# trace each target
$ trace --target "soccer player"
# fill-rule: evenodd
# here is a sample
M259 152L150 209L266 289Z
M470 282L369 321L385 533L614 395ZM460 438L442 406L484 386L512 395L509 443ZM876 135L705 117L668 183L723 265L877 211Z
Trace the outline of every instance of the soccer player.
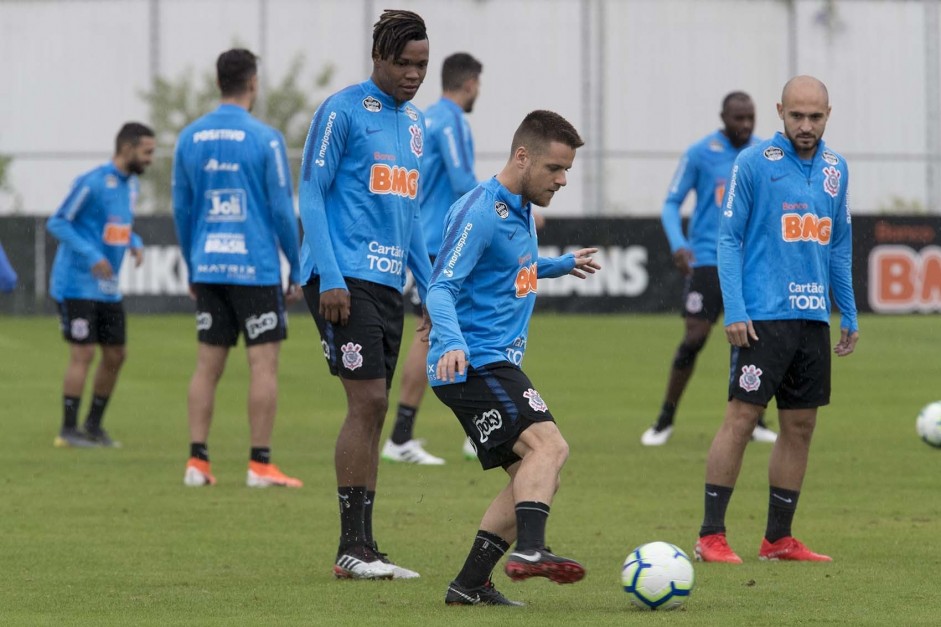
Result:
M560 584L582 580L585 570L577 561L553 554L546 546L545 529L551 505L569 449L542 397L521 369L539 279L571 274L582 279L600 267L590 256L598 249L586 248L560 257L539 257L532 205L547 206L556 192L566 184L566 176L583 141L569 122L551 111L534 111L526 116L513 137L510 156L503 170L454 204L447 215L444 240L435 264L426 304L433 322L427 366L430 383L437 397L452 409L467 435L473 439L483 469L503 467L510 480L488 507L462 570L450 584L444 601L450 605L522 605L503 596L493 586L490 573L515 539L517 549L509 556L504 570L513 581L540 575Z
M724 97L720 117L725 127L708 135L688 148L679 164L662 210L662 222L676 266L685 277L684 306L685 334L674 356L661 412L655 423L642 434L641 443L646 446L663 446L672 435L676 409L694 369L695 363L723 307L717 269L716 252L720 206L735 158L746 148L760 141L752 135L755 122L755 109L752 99L744 92L734 91ZM683 233L680 212L684 199L694 189L696 197L696 205L690 219L688 237ZM751 438L763 442L773 442L777 435L768 428L761 417Z
M728 403L725 418L709 449L706 468L705 513L695 552L698 560L739 564L741 560L726 542L725 513L741 467L744 451L757 418L772 397L776 398L780 419L780 433L769 458L769 504L766 531L758 554L762 560L830 561L831 557L813 552L791 535L791 527L806 469L818 408L829 403L831 384L829 316L831 291L841 313L840 338L832 351L841 357L852 353L859 338L852 280L852 237L848 198L848 167L843 157L826 146L822 139L831 109L825 84L810 76L797 76L786 83L777 109L785 131L743 152L736 161L723 207L718 248L718 265L725 309L726 337L732 346Z
M78 177L64 202L47 222L47 230L60 241L50 276L50 294L58 305L62 332L71 349L63 386L63 425L54 442L55 447L120 447L101 426L106 408L116 385L119 373L126 358L126 317L119 288L118 278L126 251L130 250L138 266L143 262L143 241L132 230L135 207L139 193L138 175L143 174L152 161L155 148L154 131L142 124L130 121L121 127L115 141L115 152L112 160ZM77 424L81 397L97 343L101 348L101 356L94 376L92 401L82 429Z
M11 292L16 288L18 277L4 250L2 244L0 244L0 292L7 293Z
M406 266L412 271L423 300L431 268L419 220L418 190L425 131L422 112L408 101L415 96L427 72L429 44L423 19L412 11L384 11L374 26L372 52L373 70L370 79L350 86L329 97L315 113L305 145L299 191L304 237L301 256L305 299L318 328L330 373L339 377L347 397L347 412L336 443L335 464L340 510L340 539L333 573L339 578L375 579L419 577L417 572L397 566L378 549L372 530L381 433L401 340L404 314L403 291Z
M278 387L278 361L281 342L287 338L286 300L300 300L299 234L293 199L293 188L282 134L249 114L258 94L257 57L247 49L231 49L217 58L217 79L222 104L183 129L176 145L173 175L173 200L175 224L182 255L189 273L190 293L196 302L197 361L188 392L190 452L184 475L185 486L214 486L207 443L213 415L215 392L230 350L243 333L249 366L248 413L251 446L246 482L249 487L283 486L301 488L301 480L285 475L271 460L271 440L276 411ZM279 248L291 265L286 296L283 291Z
M425 143L419 190L422 229L432 263L441 243L445 214L454 202L477 185L474 169L474 144L466 114L471 112L478 95L482 64L470 54L460 52L447 57L442 65L442 80L443 94L440 100L425 110ZM385 443L381 455L384 460L427 465L442 465L446 460L430 454L413 435L416 416L427 386L425 369L428 347L427 332L415 334L403 366L398 408L392 434ZM416 290L406 292L418 316L423 315Z

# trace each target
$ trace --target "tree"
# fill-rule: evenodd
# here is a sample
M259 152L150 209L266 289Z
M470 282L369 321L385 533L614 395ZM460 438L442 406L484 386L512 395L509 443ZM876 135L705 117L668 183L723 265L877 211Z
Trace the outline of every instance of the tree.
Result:
M184 127L202 115L214 109L219 98L215 75L209 71L196 78L192 70L188 70L174 80L158 76L151 91L140 94L151 107L151 124L156 134L157 154L152 165L142 179L142 201L156 213L168 213L172 210L171 195L172 157L177 137ZM299 53L291 60L287 71L279 83L263 92L264 100L256 105L258 117L284 134L293 176L296 182L300 164L299 151L303 148L310 119L319 103L311 103L305 91L298 85L305 62L303 54ZM331 63L325 63L315 77L312 87L318 89L328 85L335 70Z

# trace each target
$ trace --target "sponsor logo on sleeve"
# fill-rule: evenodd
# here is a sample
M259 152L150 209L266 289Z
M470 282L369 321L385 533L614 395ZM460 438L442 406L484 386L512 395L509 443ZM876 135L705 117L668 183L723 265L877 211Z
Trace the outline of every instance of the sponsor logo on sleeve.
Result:
M742 373L739 378L739 384L742 389L747 392L754 392L760 388L762 371L761 369L753 365L747 365L742 367Z
M70 334L72 339L83 340L89 336L89 320L82 318L76 318L70 321Z
M838 194L840 190L840 186L841 172L834 167L827 167L822 170L825 178L823 184L824 191L830 196L835 198Z
M410 144L410 148L413 154L417 157L421 157L423 153L423 131L419 125L414 124L409 126L409 130L411 137Z
M210 312L196 312L196 327L197 331L202 331L211 329L213 320Z
M490 434L502 428L503 424L501 413L496 409L491 409L482 413L480 417L474 419L474 423L480 434L480 443L488 441Z
M333 126L337 113L332 111L328 117L323 136L322 137L317 159L313 162L319 167L324 167L326 153L329 147L331 137L333 130Z
M207 172L218 172L222 171L227 172L237 172L241 169L239 163L225 162L220 162L214 158L210 158L205 164L203 169Z
M375 113L381 111L382 107L382 103L375 98L371 96L367 96L362 102L363 106L367 111Z
M822 154L822 159L827 163L834 166L838 164L839 160L837 156L833 153L826 149Z
M280 187L285 187L287 183L286 180L285 169L280 149L280 143L276 140L271 140L269 145L273 152L275 161L279 184Z
M814 241L822 245L828 245L831 239L832 221L829 217L819 218L813 214L784 213L781 218L782 230L782 238L787 242Z
M363 358L361 352L362 346L352 342L348 342L340 347L342 354L342 362L344 367L348 370L352 371L360 368L363 364Z
M547 406L537 391L531 388L530 388L525 393L524 391L523 396L528 399L529 404L532 409L539 412L547 412Z
M399 166L392 166L382 163L374 163L370 170L369 188L372 193L379 194L391 194L414 200L417 196L419 173L417 169L408 170Z
M252 316L246 319L245 324L245 328L246 334L249 339L255 339L265 332L276 329L278 324L278 316L273 310L256 316Z
M515 292L517 298L524 298L530 294L535 294L537 291L537 261L531 264L522 266L518 272L515 281Z
M244 234L238 233L208 233L203 252L208 253L247 255L248 253Z
M247 218L247 193L241 189L207 190L206 195L210 202L210 206L207 218L207 222L244 222Z
M102 240L105 244L113 246L128 246L131 240L132 228L130 224L124 224L109 222L104 225Z
M507 204L501 201L496 201L494 207L494 208L498 216L502 219L506 219L509 214L509 210Z
M461 235L456 243L452 253L448 261L447 265L443 268L442 273L449 278L453 276L453 270L461 255L470 232L473 228L473 223L468 222L465 226Z
M763 155L767 160L772 161L778 161L782 159L784 155L783 151L781 148L774 146L770 146L764 150Z
M733 207L736 192L737 182L737 176L739 167L736 163L733 167L727 197L724 215L727 217L732 217L732 205Z

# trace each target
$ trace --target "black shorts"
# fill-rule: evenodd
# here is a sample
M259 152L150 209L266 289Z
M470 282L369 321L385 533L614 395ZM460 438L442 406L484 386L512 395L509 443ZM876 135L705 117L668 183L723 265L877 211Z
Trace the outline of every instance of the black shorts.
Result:
M421 317L424 315L422 302L419 293L417 283L410 271L408 272L403 292L403 300L405 308L410 311L415 315ZM428 255L433 267L436 255Z
M776 397L778 409L799 409L814 408L829 404L831 385L831 353L829 325L819 321L797 320L754 321L753 325L759 340L750 340L751 347L746 348L732 347L730 365L729 399L735 398L755 405L767 406L771 398Z
M60 315L60 325L65 341L76 344L96 344L122 346L126 344L126 317L122 302L109 302L81 299L66 299L58 304Z
M475 445L480 463L485 470L498 467L506 468L520 459L512 450L520 433L535 422L555 421L546 405L526 375L520 368L507 362L499 362L478 368L468 367L466 382L431 387L438 398L454 412L465 432Z
M196 324L199 343L217 346L235 346L240 332L244 334L246 346L281 341L287 338L287 323L282 290L281 286L255 286L224 284L197 283L192 286L196 294Z
M717 266L701 266L693 269L693 274L686 279L683 300L683 316L707 320L714 325L723 309L722 296Z
M322 348L332 375L351 380L367 380L385 378L387 387L391 386L402 339L404 315L402 294L394 288L368 281L351 278L345 278L350 295L350 317L346 326L328 322L319 314L320 276L313 276L303 289L306 302L319 330Z

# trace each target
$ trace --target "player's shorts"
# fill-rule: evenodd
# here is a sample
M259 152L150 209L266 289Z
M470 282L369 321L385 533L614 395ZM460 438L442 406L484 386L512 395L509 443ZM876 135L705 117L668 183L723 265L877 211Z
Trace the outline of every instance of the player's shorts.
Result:
M526 375L520 368L507 362L498 362L477 368L468 366L466 382L431 387L439 399L451 409L476 447L478 458L484 470L499 467L507 468L521 458L511 450L520 433L535 422L555 421L546 404Z
M693 274L686 279L683 297L683 316L704 319L714 324L723 310L722 296L717 266L701 266L693 269Z
M798 409L815 408L829 404L831 387L831 353L829 325L825 322L804 320L784 320L780 321L752 321L758 340L750 340L750 348L731 347L729 399L734 398L766 407L772 397L776 398L778 409Z
M225 284L196 283L192 287L196 294L196 322L198 342L215 346L235 346L240 333L244 334L246 346L283 341L287 336L287 322L281 285L265 286L256 286Z
M314 276L303 288L306 302L319 330L323 349L331 374L350 380L367 380L385 378L387 387L391 386L400 348L403 330L404 314L402 294L396 289L369 281L352 278L345 278L350 295L350 318L346 326L328 322L319 314L320 276Z
M420 317L423 316L423 305L419 293L417 283L410 271L408 272L405 285L403 291L403 300L405 308L410 311L415 315ZM428 255L432 266L434 266L436 255Z
M76 344L95 344L121 346L126 345L126 317L122 302L109 302L81 299L66 299L58 303L60 315L60 325L65 341Z

